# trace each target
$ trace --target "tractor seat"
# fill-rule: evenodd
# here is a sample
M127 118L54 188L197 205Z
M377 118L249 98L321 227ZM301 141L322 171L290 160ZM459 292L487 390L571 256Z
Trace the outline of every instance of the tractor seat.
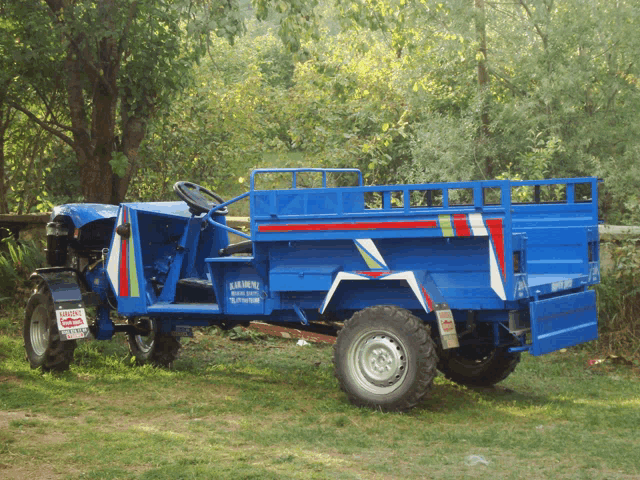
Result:
M230 256L234 254L253 254L253 242L250 240L245 240L234 244L231 244L224 248L220 249L218 253L220 257Z

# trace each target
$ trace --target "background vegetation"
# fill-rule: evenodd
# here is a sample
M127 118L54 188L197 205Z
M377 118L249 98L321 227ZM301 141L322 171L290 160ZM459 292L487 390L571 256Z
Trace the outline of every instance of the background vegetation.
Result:
M640 67L638 63L640 6L632 0L526 0L486 2L482 0L418 0L230 1L218 10L215 2L127 0L1 1L0 6L0 62L0 211L21 213L47 210L55 203L79 200L155 199L171 195L170 187L178 178L200 182L229 196L241 191L251 167L280 165L346 166L363 168L369 184L491 178L541 178L596 175L605 179L602 212L608 224L639 224L640 161ZM97 179L100 193L86 186ZM98 102L111 94L107 106Z

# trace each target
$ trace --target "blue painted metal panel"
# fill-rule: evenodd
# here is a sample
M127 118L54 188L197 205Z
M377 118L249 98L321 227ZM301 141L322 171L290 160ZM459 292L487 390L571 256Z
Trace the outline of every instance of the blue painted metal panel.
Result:
M72 220L75 228L80 228L86 224L96 220L109 219L115 219L119 206L100 204L88 204L66 204L54 207L51 216L51 221L60 216L69 216Z
M146 312L145 283L143 268L142 251L140 247L140 239L136 211L121 205L118 213L116 225L129 225L130 229L129 235L123 235L117 234L115 228L112 236L106 268L108 281L114 294L118 300L118 312L123 315L141 315Z
M269 282L270 290L275 292L284 291L327 291L331 286L335 274L343 268L339 265L293 265L291 266L280 266L271 269L269 275Z
M185 202L179 201L173 202L145 202L127 203L121 204L134 210L172 217L177 216L188 218L190 218L191 214L188 207Z
M177 283L183 276L183 271L188 268L188 262L184 260L188 253L193 252L197 245L198 236L200 231L201 223L198 219L189 219L179 243L176 247L167 276L165 284L161 293L158 299L161 302L166 302L173 303L175 296Z
M263 281L254 268L240 265L235 267L232 271L226 271L224 277L225 285L224 296L224 310L226 314L242 315L257 314L263 314L265 311L266 287Z
M538 301L530 302L530 311L532 338L532 345L531 354L540 355L585 342L596 339L598 334L596 299L595 291L589 290L584 292L576 293Z

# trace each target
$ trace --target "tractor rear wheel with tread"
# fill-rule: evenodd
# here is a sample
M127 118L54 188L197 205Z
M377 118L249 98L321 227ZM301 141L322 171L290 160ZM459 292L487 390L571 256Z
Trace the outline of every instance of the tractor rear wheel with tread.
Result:
M179 339L170 335L156 332L153 320L147 319L142 320L150 323L149 327L150 333L146 336L130 333L127 336L130 354L134 357L137 364L140 365L150 364L157 367L172 368L174 360L177 358L179 351L181 345ZM132 319L129 323L133 323Z
M342 389L353 404L387 411L405 411L417 405L427 394L431 387L436 374L437 355L434 343L430 335L429 327L407 310L394 306L373 306L357 312L345 323L338 336L334 349L334 359L335 375Z
M77 342L75 340L61 341L57 323L53 300L49 291L46 287L41 287L31 297L27 304L23 329L23 336L27 358L32 369L41 367L44 371L66 371L72 363Z
M459 347L459 348L443 351L439 353L438 369L443 373L446 378L458 384L477 387L492 386L507 378L515 369L520 360L520 353L508 353L508 347L489 347L469 345Z

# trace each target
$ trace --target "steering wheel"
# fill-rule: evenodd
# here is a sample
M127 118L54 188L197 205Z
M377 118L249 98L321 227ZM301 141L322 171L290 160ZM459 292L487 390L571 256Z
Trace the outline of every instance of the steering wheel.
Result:
M224 201L220 196L206 188L191 182L179 181L174 184L173 189L179 198L187 203L190 208L190 212L194 215L208 212L217 205L224 203ZM228 212L227 206L217 211L214 214L222 215L226 215Z

